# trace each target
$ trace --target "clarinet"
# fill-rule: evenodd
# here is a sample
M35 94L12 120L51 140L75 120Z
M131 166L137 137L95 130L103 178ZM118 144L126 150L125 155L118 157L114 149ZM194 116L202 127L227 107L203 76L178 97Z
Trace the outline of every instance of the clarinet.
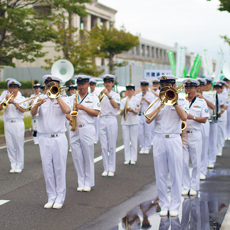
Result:
M139 110L139 114L138 115L141 116L141 113L142 113L142 104L141 103L140 110ZM144 90L142 91L142 99L144 97L144 93L146 92ZM142 103L144 103L142 102Z

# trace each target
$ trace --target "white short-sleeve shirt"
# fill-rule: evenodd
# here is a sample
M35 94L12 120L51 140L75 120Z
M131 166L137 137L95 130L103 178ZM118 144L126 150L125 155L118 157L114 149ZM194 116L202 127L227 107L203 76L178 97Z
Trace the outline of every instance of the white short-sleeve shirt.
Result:
M226 95L221 93L222 94L218 94L218 113L222 113L221 112L221 105L227 105L227 100ZM223 114L221 114L221 117L218 117L218 121L223 122L221 121L226 121L227 117L227 111L225 110Z
M38 117L38 122L37 129L38 133L47 134L51 134L62 133L66 132L66 128L65 123L66 119L66 115L61 109L56 99L52 100L46 95L41 94L40 98L45 98L46 102L39 106L38 111L39 116ZM69 102L69 98L65 96L61 96L61 99L69 106L70 106ZM37 99L35 102L36 103Z
M128 119L124 120L124 115L122 115L121 121L121 125L134 125L139 124L139 121L138 114L134 114L133 112L128 112L127 118ZM137 96L132 96L130 100L128 100L128 106L132 109L134 110L138 108L138 110L140 106L139 105L139 99L135 97ZM128 98L129 97L126 97L121 100L121 104L120 109L124 109L126 102Z
M23 120L24 118L24 114L18 110L15 106L16 105L10 104L9 104L5 110L4 115L3 114L4 121L10 119L16 119ZM15 99L13 100L17 103L19 103L25 100L25 97L22 96L21 93L18 92L18 93Z
M209 117L209 112L207 104L204 99L198 98L196 96L196 99L192 105L191 106L189 110L189 114L190 114L195 117ZM186 121L187 125L187 130L197 130L197 131L201 130L201 123L191 119L189 119ZM189 104L190 106L190 103Z
M101 117L104 116L116 116L117 114L117 108L115 108L111 105L110 101L106 95L105 95L102 100L101 103ZM119 104L120 106L120 98L119 94L113 91L112 90L109 94L115 102Z
M174 106L169 106L165 105L160 111L156 117L155 120L155 131L156 133L165 134L180 134L181 132L181 126L182 122L178 115ZM189 105L188 101L182 98L179 98L178 101L178 105L184 110L188 113L189 109ZM149 110L147 114L151 113L153 111L160 105L161 101L159 99Z
M100 105L98 97L94 94L90 93L89 92L82 102L83 97L82 99L78 93L78 103L82 104L82 105L91 109L97 110L100 111ZM95 117L93 116L91 116L84 111L83 110L79 110L78 112L77 119L77 123L80 124L93 124L95 120ZM75 98L75 95L73 95L69 97L71 107L71 111L73 111L73 106Z

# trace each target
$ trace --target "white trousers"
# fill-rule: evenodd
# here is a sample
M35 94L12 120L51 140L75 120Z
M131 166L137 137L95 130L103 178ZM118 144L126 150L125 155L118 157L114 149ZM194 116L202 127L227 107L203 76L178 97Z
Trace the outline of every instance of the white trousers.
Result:
M102 116L100 119L100 140L102 152L103 164L104 170L114 172L116 171L116 144L118 128L116 116L112 116L106 117L107 116Z
M152 134L152 125L145 122L145 117L146 116L143 115L139 116L139 143L141 150L148 151L151 149L151 144L152 138L151 140Z
M83 127L77 127L76 131L70 133L70 143L72 152L72 156L76 172L77 172L78 178L78 186L81 187L87 186L92 187L95 185L95 180L94 159L94 139L95 131L94 124L88 124Z
M207 173L208 157L209 138L210 126L210 124L208 120L204 125L202 122L201 126L202 126L201 130L202 134L202 146L201 161L200 170L205 176Z
M181 203L182 176L182 156L183 158L182 149L182 143L181 138L179 134L172 138L166 138L162 135L156 133L154 137L153 154L155 171L157 188L161 209L161 210L165 210L178 211L180 207ZM167 194L167 182L168 172L170 173L171 185L171 205L169 201Z
M189 189L192 188L197 191L199 190L200 184L200 163L201 159L202 143L202 136L201 131L197 131L193 133L188 133L184 132L183 135L183 141L182 139L183 147L183 185L185 189ZM192 164L192 176L190 179L189 164L189 156L190 156Z
M24 144L25 126L23 120L11 120L15 122L6 121L4 122L5 140L6 138L7 151L9 159L11 164L11 168L14 169L23 169L24 167Z
M123 138L124 146L125 161L137 161L137 150L138 132L138 125L122 125ZM131 141L131 146L130 144Z
M66 126L68 138L69 147L70 145L70 133L73 131L70 131L71 127L69 124L69 120L67 118L66 121Z
M95 118L94 126L95 128L95 135L94 142L98 142L99 138L99 121L100 117L98 116L96 117Z
M217 153L222 153L222 148L224 147L225 139L225 133L226 125L226 121L218 121L217 126L218 124L217 135Z
M46 189L48 196L48 202L57 202L63 204L65 199L66 191L66 163L68 150L68 146L67 139L65 133L59 133L57 137L51 137L50 135L40 134L39 132L38 136L39 142L40 152L42 163L43 172L46 185Z
M213 164L214 165L216 161L217 147L217 123L211 122L210 125L209 142L209 146L208 161L209 164Z

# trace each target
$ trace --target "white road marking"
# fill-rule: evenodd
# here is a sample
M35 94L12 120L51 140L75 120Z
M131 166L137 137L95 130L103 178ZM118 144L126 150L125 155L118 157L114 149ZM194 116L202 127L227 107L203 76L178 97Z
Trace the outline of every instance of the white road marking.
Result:
M8 202L10 202L10 200L0 200L0 206Z
M99 156L94 159L94 163L96 163L101 160L102 160L102 156ZM124 145L122 145L116 148L116 152L118 152L122 150L123 148L124 150Z

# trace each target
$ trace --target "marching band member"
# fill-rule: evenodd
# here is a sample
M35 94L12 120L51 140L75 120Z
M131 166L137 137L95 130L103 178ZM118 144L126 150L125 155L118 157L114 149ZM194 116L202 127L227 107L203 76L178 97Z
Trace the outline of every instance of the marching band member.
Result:
M94 118L99 115L100 109L100 105L98 97L94 94L88 93L89 81L91 77L84 75L78 75L74 77L77 81L78 88L79 94L73 95L70 99L70 103L73 107L72 111L79 111L76 118L77 120L75 130L70 132L70 140L74 165L78 176L78 186L77 191L83 191L87 192L91 191L91 186L92 188L95 184L94 156L94 141L95 137ZM71 115L67 114L67 119L71 119Z
M150 83L145 80L141 80L140 83L141 92L136 95L136 96L139 100L140 105L139 116L139 136L140 154L149 154L149 152L151 148L151 141L152 143L151 136L152 136L151 132L152 130L151 129L153 125L147 124L145 121L144 111L146 110L151 102L152 101L157 97L152 94L152 93L148 91L149 84Z
M182 152L181 127L181 120L185 121L187 117L188 109L188 102L184 99L180 98L173 106L165 106L160 110L159 110L163 103L159 100L150 108L147 115L151 120L146 119L147 124L151 122L155 119L155 132L153 150L154 165L156 178L156 182L157 188L161 209L160 216L168 216L168 211L170 208L170 216L178 216L178 212L181 204L181 196L182 174L182 164L183 156ZM176 87L175 81L177 78L173 76L168 75L159 77L161 87L170 86L174 88ZM170 204L167 193L167 186L168 170L170 174L171 184L171 204Z
M31 127L33 135L34 144L38 144L37 129L37 122L38 114L34 116L31 116L31 125L32 123ZM37 95L41 95L41 86L38 82L37 84L33 85L34 92L35 93L30 96L31 98ZM35 100L36 99L32 99L29 103L31 106Z
M48 197L48 201L43 207L47 209L51 208L58 209L62 208L65 199L66 191L66 162L67 158L68 146L67 139L65 134L66 130L65 123L66 118L66 114L70 113L69 101L68 97L64 96L60 96L54 99L50 98L45 94L44 94L35 102L31 110L31 115L34 116L38 113L38 125L37 127L40 152L42 163L43 172L46 185L46 189ZM59 77L50 75L44 75L43 78L45 85L45 90L47 90L47 83L54 82L58 84L62 81Z
M91 94L95 94L98 98L100 92L99 92L95 89L97 84L97 81L96 80L91 78L89 82L90 84L90 92ZM95 138L94 142L96 145L99 139L99 116L98 116L94 118L95 120L94 124L95 128Z
M185 91L188 95L187 99L189 103L189 113L187 119L187 126L183 133L182 139L183 149L183 185L184 189L181 194L184 196L189 194L191 196L195 196L199 190L200 182L200 166L202 147L202 142L201 123L205 123L209 114L208 108L205 100L200 98L196 97L197 86L200 85L198 81L194 79L186 79L182 82L185 84ZM192 178L190 178L189 167L189 156L190 156L193 168L192 173Z
M202 142L202 151L201 155L200 172L200 179L202 180L206 179L207 170L208 160L208 152L209 140L210 126L209 119L207 119L206 122L201 124ZM203 89L205 86L207 82L205 78L198 78L197 80L199 83L198 87L197 85L197 90L196 95L197 97L202 99L205 100L209 110L215 108L214 102L212 98L207 95L203 95Z
M230 106L228 106L227 111L227 115L226 130L226 139L229 140L230 140ZM225 81L225 86L223 91L227 92L225 93L226 95L227 101L229 104L229 101L230 97L229 99L230 88L229 83L230 85L230 80L225 77L223 79L224 83Z
M158 77L154 77L152 80L153 85L152 86L151 92L152 92L155 99L158 97L159 97L160 87L160 80L156 78ZM155 133L155 121L154 121L150 124L152 125L151 130L151 143L153 146L153 140Z
M139 106L138 99L134 96L135 90L135 85L131 84L130 84L126 86L127 97L126 97L121 100L120 113L121 117L122 115L121 121L123 136L124 147L125 159L124 164L136 164L137 158L137 149L138 133L138 129L139 119L138 121ZM124 115L125 111L127 113L125 118ZM131 141L131 146L130 144Z
M120 96L116 92L112 91L112 87L114 86L115 76L111 74L106 74L102 76L104 83L105 89L102 91L105 95L101 101L101 106L100 129L100 140L102 152L103 164L104 170L102 174L102 176L110 176L110 177L114 176L114 173L116 169L116 144L118 128L116 116L117 114L117 108L119 107L120 103Z
M8 92L4 98L9 99L13 94L13 97L9 100L9 104L6 108L3 116L4 118L4 129L8 156L11 164L11 168L10 173L21 173L24 167L24 141L25 127L23 119L24 119L24 115L22 114L26 111L18 104L26 99L19 93L21 83L13 79L8 81L9 94ZM0 106L0 110L4 109L2 103Z
M70 126L69 121L70 120L66 119L66 124L68 139L70 148L69 146L69 152L73 151L71 150L70 139L70 134L71 124ZM69 87L69 91L70 95L69 98L73 96L71 95L75 95L77 88L77 86L75 85L70 85Z
M211 121L210 119L210 127L209 138L208 163L208 168L213 168L216 161L217 147L217 121L218 117L214 117ZM212 89L212 78L210 77L206 77L206 84L204 87L204 91L211 91ZM217 108L218 100L218 95L216 94L215 108L216 106Z
M218 114L217 133L217 156L221 156L222 154L222 149L224 145L225 139L225 130L227 118L227 113L226 108L227 110L226 101L227 100L225 96L225 95L222 94L222 91L223 83L219 81L214 86L214 90L216 90L218 95L218 103L219 107L218 110Z

